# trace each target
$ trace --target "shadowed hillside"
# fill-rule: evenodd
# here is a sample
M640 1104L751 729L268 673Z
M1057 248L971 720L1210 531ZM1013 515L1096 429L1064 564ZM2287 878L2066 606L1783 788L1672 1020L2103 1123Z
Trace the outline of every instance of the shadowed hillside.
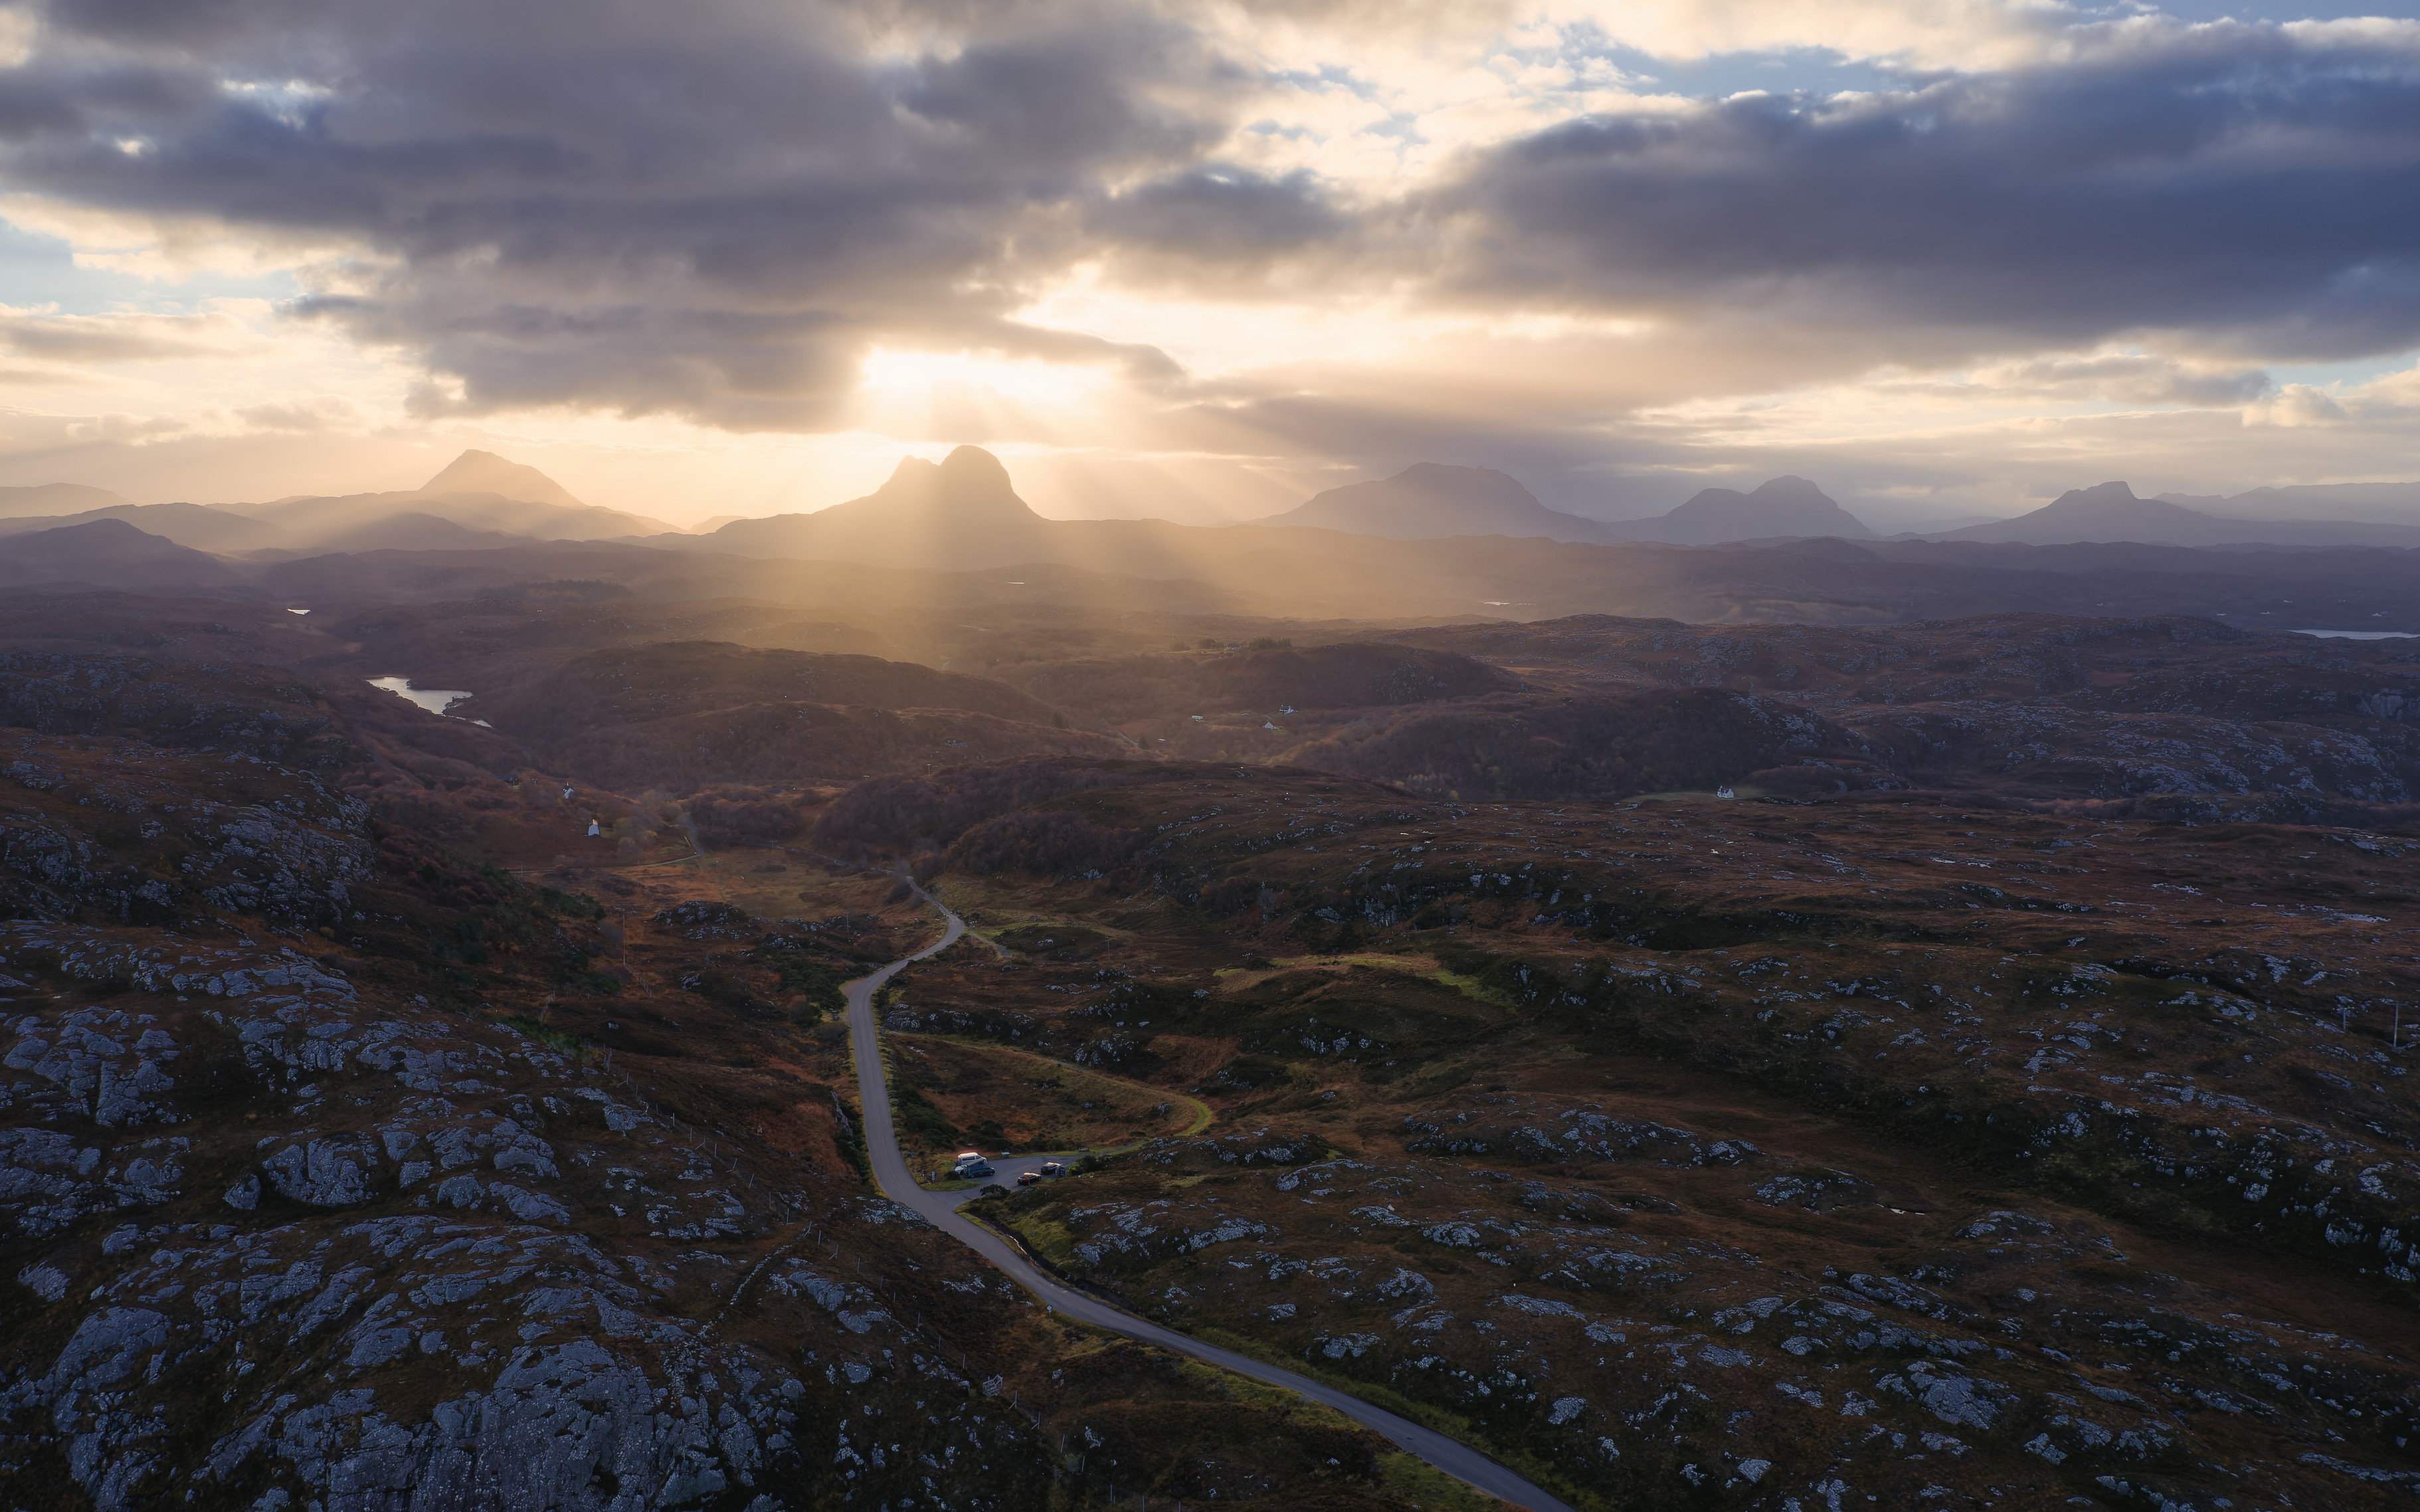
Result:
M586 653L527 680L463 701L448 710L524 740L560 769L618 788L689 791L715 784L796 786L1034 752L1109 754L1124 744L1103 734L1074 729L1050 707L1001 682L870 657L817 654L706 642L677 642Z
M1504 674L1461 656L1405 647L1349 643L1316 647L1254 646L1233 651L1064 662L1009 673L1026 689L1055 703L1115 721L1167 714L1402 705L1497 691L1511 685Z

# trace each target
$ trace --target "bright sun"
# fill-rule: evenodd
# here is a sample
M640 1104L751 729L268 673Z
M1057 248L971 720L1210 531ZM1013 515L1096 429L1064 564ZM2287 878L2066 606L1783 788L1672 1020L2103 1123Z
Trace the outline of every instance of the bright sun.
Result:
M977 399L988 395L1016 405L1033 408L1063 408L1085 403L1105 384L1108 376L1096 367L954 352L876 349L865 357L861 367L861 385L869 395L894 399L926 397Z

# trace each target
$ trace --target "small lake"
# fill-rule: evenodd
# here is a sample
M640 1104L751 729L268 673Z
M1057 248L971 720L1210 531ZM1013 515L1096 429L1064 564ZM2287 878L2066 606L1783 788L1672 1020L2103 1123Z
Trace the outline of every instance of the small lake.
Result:
M2410 632L2377 631L2294 630L2289 632L2323 638L2340 638L2359 640L2377 640L2396 638L2420 638L2420 632Z
M453 703L473 696L472 691L454 689L414 689L407 678L396 676L366 679L371 686L398 695L431 712L445 716ZM470 721L489 728L486 721Z

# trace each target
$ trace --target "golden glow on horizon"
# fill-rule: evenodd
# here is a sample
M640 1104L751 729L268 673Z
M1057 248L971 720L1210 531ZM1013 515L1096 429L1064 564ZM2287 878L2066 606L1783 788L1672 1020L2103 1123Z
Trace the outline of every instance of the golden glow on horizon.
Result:
M878 400L906 397L938 400L954 397L995 396L1000 401L1029 407L1068 406L1091 402L1109 383L1109 377L1096 366L981 355L973 353L894 350L877 347L869 352L860 366L863 392Z

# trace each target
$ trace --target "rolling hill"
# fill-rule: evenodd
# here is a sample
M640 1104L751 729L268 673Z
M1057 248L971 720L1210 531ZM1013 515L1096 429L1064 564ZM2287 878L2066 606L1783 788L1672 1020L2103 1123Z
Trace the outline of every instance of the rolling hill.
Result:
M83 523L30 532L8 538L5 551L0 551L0 584L83 583L114 587L225 585L234 582L235 572L216 558L141 530L122 519L103 518Z

